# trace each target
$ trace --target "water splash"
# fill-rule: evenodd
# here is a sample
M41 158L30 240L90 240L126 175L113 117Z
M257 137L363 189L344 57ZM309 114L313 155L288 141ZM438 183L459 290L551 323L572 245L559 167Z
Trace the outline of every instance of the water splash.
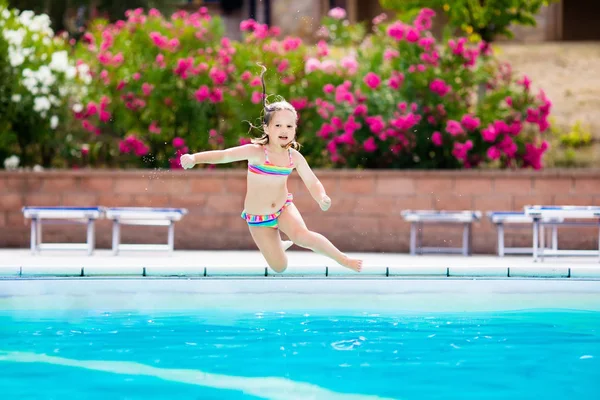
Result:
M193 369L175 369L159 368L134 362L114 361L79 360L26 352L14 352L0 351L0 362L4 361L22 363L41 363L93 370L125 375L137 375L150 376L165 380L219 389L234 390L262 398L274 400L299 400L303 399L322 400L393 400L373 395L352 394L335 392L316 385L277 377L243 377L209 373Z

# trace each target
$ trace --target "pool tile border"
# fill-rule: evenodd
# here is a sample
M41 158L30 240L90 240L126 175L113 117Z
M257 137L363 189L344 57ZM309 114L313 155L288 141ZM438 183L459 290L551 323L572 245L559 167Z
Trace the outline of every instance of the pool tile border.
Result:
M0 266L0 279L64 277L74 278L113 277L162 277L185 278L268 278L273 279L278 277L335 278L368 278L372 279L399 278L418 278L422 277L437 278L516 278L579 279L600 280L600 265L575 265L570 267L546 265L523 266L511 265L505 267L497 266L442 266L428 265L366 266L360 274L340 266L313 265L309 266L291 266L281 274L275 272L264 266L224 266L220 265L204 266L158 266L154 265L144 266L75 266L11 265L9 266Z

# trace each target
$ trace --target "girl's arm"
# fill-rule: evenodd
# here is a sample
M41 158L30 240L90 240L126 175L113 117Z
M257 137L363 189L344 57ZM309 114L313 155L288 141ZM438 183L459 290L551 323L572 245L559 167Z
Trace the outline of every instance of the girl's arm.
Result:
M253 157L256 151L256 144L245 144L247 145L238 146L222 150L217 150L194 153L195 154L185 154L181 156L181 163L184 168L190 168L197 164L217 164L234 162L248 159Z
M296 170L306 186L314 200L318 203L322 210L326 211L331 206L331 200L327 195L324 187L320 181L316 176L301 153L297 152L296 150L292 150L293 154L294 162L296 166Z

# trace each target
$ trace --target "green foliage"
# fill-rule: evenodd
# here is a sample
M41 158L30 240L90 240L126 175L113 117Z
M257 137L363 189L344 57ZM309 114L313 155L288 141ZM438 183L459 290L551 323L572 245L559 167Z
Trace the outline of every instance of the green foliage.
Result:
M380 0L380 4L387 9L394 10L400 13L413 12L425 7L444 11L448 17L450 24L454 27L463 29L468 34L477 34L483 41L492 42L496 36L502 35L512 39L513 35L510 29L513 25L535 26L535 17L543 6L558 0L456 0L452 1L446 0Z

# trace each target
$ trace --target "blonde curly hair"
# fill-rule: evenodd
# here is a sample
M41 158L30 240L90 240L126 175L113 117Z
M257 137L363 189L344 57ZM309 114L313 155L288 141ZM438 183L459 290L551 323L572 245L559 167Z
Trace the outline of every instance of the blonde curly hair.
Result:
M262 92L263 100L263 107L262 126L265 127L269 125L274 115L278 111L287 110L292 112L297 122L298 120L298 114L294 107L288 102L279 96L280 100L272 103L267 103L266 88L264 79L264 75L268 69L263 65L259 63L258 64L262 69L260 77L261 78L263 93ZM269 144L269 138L266 132L262 129L256 128L264 132L260 137L252 139L252 143L264 145ZM300 148L300 144L297 142L295 136L292 141L286 145L286 149L291 147L297 150Z

